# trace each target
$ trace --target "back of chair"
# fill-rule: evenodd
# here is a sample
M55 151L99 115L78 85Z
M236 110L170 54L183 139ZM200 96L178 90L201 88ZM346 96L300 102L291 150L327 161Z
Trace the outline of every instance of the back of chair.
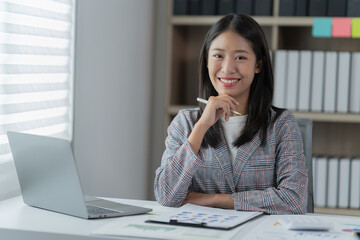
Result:
M308 169L308 201L307 212L309 213L313 213L314 211L313 194L313 185L312 164L312 133L313 123L311 119L302 119L298 118L297 120L302 134L304 148L304 152L306 159L306 165Z

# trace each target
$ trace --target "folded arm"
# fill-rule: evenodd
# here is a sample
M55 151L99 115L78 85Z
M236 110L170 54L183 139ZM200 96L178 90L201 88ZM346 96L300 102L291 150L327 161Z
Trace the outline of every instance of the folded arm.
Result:
M191 131L191 123L181 111L179 113L168 128L168 136L165 141L166 149L162 156L161 165L156 171L156 174L154 183L155 199L161 204L165 206L180 207L187 195L188 190L191 185L191 181L194 175L203 162L199 154L196 154L193 149L188 140L188 137Z

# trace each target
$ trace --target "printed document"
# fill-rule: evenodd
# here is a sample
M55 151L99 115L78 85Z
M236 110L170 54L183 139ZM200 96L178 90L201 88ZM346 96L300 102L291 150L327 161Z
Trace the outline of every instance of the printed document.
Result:
M117 218L92 232L92 234L100 236L106 236L113 237L122 236L139 238L156 239L181 240L206 240L210 239L219 240L228 240L233 239L236 234L243 229L247 225L243 225L231 230L221 230L205 228L198 228L175 225L168 225L144 222L147 220L171 213L176 208L153 206L150 207L154 210L150 213L145 215L131 216L121 218Z
M221 229L231 229L256 217L263 214L262 212L252 212L231 210L215 208L205 207L197 205L191 204L187 204L183 206L170 213L150 219L151 222L165 223L173 225L178 225L198 227L203 227Z

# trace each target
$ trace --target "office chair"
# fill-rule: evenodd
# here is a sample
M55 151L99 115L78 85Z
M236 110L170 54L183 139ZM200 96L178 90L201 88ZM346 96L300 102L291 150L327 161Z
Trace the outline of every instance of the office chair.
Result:
M312 133L313 123L311 119L303 119L297 118L298 123L302 134L304 148L304 152L306 159L306 165L308 169L308 200L307 211L308 213L312 213L314 212L313 191L313 185L312 164Z

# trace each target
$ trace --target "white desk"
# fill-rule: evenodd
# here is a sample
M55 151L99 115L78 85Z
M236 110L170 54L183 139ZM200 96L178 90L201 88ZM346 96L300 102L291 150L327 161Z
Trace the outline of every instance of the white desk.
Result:
M116 220L117 218L104 219L98 220L87 220L79 218L44 210L31 207L24 204L21 197L17 197L0 202L0 239L13 240L30 240L34 239L39 240L92 240L97 239L101 240L110 239L129 239L129 237L112 237L98 236L90 235L94 230ZM278 216L262 216L239 227L235 239L250 239L246 235L257 229L261 230L265 224L263 220L269 220L273 221ZM156 202L150 201L130 200L122 199L109 199L111 200L123 203L149 207L153 206L159 209L159 205ZM360 218L356 217L341 217L342 221L346 220L347 222L360 224ZM340 219L340 217L328 215L329 218ZM356 239L354 235L353 238L346 239ZM132 219L137 218L133 215ZM139 215L142 220L143 216Z
M114 239L112 238L100 237L91 235L92 231L114 220L115 218L88 220L31 207L23 203L22 197L16 197L4 201L0 201L0 239L9 240L30 240L34 239L39 240L83 240L88 239L90 240L97 239L101 240L106 239ZM116 199L111 199L111 200L123 203L137 205L157 205L157 203L151 201L147 201ZM121 239L129 239L127 238L118 238Z

